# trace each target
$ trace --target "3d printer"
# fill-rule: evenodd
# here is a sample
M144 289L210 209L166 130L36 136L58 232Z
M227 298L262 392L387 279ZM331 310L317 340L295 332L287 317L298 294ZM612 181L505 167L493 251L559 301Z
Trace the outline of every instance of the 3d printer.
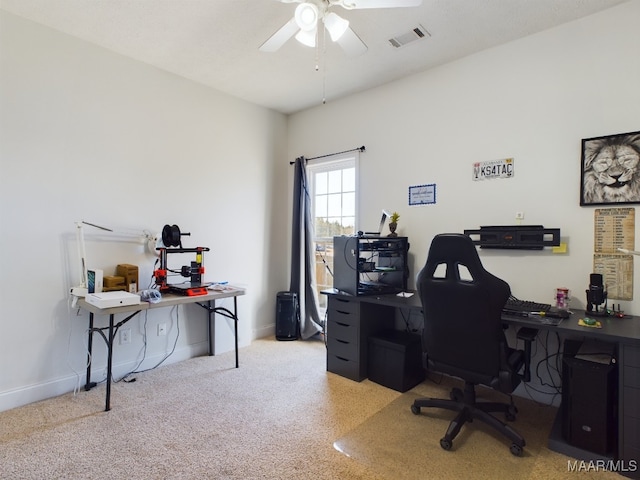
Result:
M190 233L183 233L177 225L165 225L162 232L162 242L163 246L155 248L159 252L160 260L159 268L154 271L155 283L160 291L164 293L169 292L189 296L204 295L208 293L207 288L210 284L203 283L202 278L205 271L203 264L204 252L211 250L207 247L182 248L181 236L190 236ZM168 254L175 253L195 253L196 257L195 261L191 261L189 265L181 266L180 270L173 270L168 268ZM168 284L168 277L169 273L179 274L183 277L191 279L190 281L174 284Z

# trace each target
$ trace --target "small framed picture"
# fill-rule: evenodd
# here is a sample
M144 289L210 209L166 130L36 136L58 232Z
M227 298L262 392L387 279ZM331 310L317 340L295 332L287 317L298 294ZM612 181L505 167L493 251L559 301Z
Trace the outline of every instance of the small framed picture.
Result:
M413 186L409 186L409 205L417 205L436 204L436 183L433 184L429 184Z
M640 203L640 131L590 138L582 140L582 153L581 190L580 205L636 204Z

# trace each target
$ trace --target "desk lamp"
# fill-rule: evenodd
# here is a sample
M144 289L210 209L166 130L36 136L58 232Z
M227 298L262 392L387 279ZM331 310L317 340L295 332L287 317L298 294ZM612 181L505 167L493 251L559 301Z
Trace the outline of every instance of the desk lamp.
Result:
M70 292L73 297L72 306L75 306L78 298L85 297L88 293L88 278L87 259L84 236L84 226L87 225L98 229L104 231L120 235L136 237L145 242L148 250L155 254L155 249L159 238L159 234L153 234L148 231L144 230L140 233L120 231L98 225L81 220L76 222L76 235L77 241L81 283L77 286L72 287Z

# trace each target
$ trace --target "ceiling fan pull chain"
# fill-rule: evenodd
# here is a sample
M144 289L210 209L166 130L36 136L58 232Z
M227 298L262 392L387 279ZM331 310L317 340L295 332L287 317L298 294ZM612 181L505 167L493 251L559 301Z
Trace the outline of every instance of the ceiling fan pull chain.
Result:
M322 58L323 62L322 75L322 105L326 104L326 80L327 66L326 43L326 29L323 29L322 41L323 47L323 54Z
M320 46L320 42L317 42L316 48L315 51L315 71L319 71L319 66Z

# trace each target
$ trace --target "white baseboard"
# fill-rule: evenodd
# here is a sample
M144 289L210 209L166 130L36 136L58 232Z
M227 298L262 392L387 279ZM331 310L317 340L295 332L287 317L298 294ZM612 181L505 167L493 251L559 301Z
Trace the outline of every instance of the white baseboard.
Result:
M68 393L79 388L83 389L85 384L85 371L78 371L79 377L74 373L55 379L36 384L26 386L0 393L0 412ZM173 364L197 356L208 354L208 342L201 342L178 348L164 361L163 365ZM137 360L131 360L119 363L113 362L112 373L114 378L120 378L137 366ZM271 324L252 331L252 340L275 335L275 324ZM94 365L92 369L92 381L102 381L106 374L106 361L100 365ZM167 353L161 352L152 356L147 357L141 367L142 369L151 367L158 363ZM224 353L229 349L233 349L232 341L229 345L225 345L216 354Z
M30 385L0 393L0 412L71 392L78 388L84 388L85 382L85 371L81 371L79 379L75 373L56 379L37 384ZM208 353L208 342L199 343L178 348L161 365L171 364ZM114 363L112 367L112 376L119 379L137 366L138 360L119 363ZM151 368L165 357L166 352L161 352L152 356L147 357L140 368ZM92 381L101 381L105 378L106 368L106 364L93 366L92 371Z
M252 340L273 336L275 335L275 327L276 329L275 323L267 325L263 326L262 326L258 329L253 330L253 336Z

